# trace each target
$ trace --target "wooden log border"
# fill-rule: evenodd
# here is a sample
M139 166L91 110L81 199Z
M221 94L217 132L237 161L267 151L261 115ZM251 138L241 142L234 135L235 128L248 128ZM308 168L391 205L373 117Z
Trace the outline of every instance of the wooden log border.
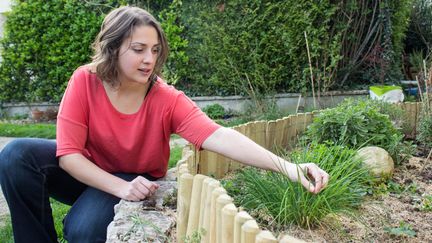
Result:
M182 155L176 166L178 182L177 219L177 242L183 242L188 237L199 234L203 243L240 243L245 242L250 243L299 242L305 242L289 235L282 235L276 238L272 232L261 230L254 219L246 212L239 209L232 203L232 199L217 179L223 178L226 174L244 166L237 162L212 152L196 150L189 144L184 149ZM274 121L256 121L233 127L233 129L247 136L260 145L274 152L279 148L293 149L299 136L306 130L308 126L319 113L319 111L291 115ZM402 130L408 137L416 134L421 107L421 103L408 102L397 105L405 111L405 125Z

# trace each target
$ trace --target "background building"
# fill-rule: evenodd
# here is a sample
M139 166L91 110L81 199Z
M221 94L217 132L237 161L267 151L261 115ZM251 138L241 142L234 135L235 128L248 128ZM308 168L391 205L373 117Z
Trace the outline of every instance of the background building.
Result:
M1 0L0 3L0 39L3 35L3 27L6 20L6 18L5 13L11 10L11 0Z

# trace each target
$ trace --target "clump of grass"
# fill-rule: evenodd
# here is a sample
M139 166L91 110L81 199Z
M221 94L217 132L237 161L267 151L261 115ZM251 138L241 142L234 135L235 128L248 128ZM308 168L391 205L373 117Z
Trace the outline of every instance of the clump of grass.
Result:
M56 124L18 124L6 123L0 122L0 136L11 137L32 137L52 139L56 138Z
M283 174L253 169L247 169L241 172L235 180L234 184L240 184L241 190L240 194L233 194L236 201L241 203L245 208L267 214L271 221L278 226L289 224L295 224L307 228L316 226L326 215L342 213L352 214L360 204L364 195L366 194L372 179L366 169L361 166L361 161L355 157L356 151L340 146L332 146L320 144L315 144L303 150L291 154L292 160L298 163L311 162L315 163L328 172L330 176L330 180L327 187L317 195L310 193L299 183L293 183Z
M63 219L66 215L70 208L70 206L59 202L53 199L50 199L53 215L54 222L54 226L56 230L59 242L63 243L67 241L63 238L63 225L62 221ZM13 243L14 242L12 226L10 217L6 215L6 218L2 219L0 219L1 220L3 221L4 225L0 227L0 237L1 241L0 242L9 242Z
M183 147L179 146L176 146L170 149L170 156L168 164L168 167L169 169L175 167L178 161L181 159Z

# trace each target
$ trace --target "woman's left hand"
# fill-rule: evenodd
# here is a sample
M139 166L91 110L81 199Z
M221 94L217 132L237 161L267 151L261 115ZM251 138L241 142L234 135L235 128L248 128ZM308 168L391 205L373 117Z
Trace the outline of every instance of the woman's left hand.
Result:
M281 169L281 172L288 176L290 180L295 181L299 181L306 189L315 194L319 193L320 191L326 187L329 180L329 175L323 170L313 163L295 164L288 162L289 166L285 169Z

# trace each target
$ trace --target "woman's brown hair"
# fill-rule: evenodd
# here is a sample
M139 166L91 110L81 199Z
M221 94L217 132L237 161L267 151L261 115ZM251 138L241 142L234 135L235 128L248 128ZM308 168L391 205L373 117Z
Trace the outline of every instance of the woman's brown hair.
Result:
M118 58L120 47L125 39L130 37L135 27L142 26L151 26L155 28L158 34L160 45L160 49L153 73L150 78L153 83L157 77L161 75L162 68L168 56L168 44L164 33L159 22L148 12L138 7L125 6L116 9L112 11L105 17L101 27L101 29L93 44L94 54L91 65L94 67L97 75L100 79L116 87L121 84L117 81L118 73Z

